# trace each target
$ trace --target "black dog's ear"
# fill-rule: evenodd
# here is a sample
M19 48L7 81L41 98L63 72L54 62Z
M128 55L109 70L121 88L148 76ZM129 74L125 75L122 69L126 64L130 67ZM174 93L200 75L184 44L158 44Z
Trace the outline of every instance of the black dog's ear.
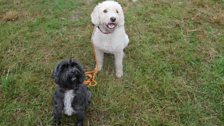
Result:
M84 72L80 74L79 79L79 83L83 83L85 78L85 76Z
M79 83L83 83L85 78L85 74L83 66L78 62L74 60L72 61L70 58L70 62L74 63L74 65L79 71L80 73L79 78L78 82L79 80Z
M57 71L58 67L56 67L53 71L51 76L53 80L54 80L57 85L59 80L58 76L59 72Z
M58 64L57 65L53 71L52 74L52 79L56 82L54 83L59 84L59 75L61 71L62 67L64 63L65 62L61 62Z
M79 82L82 83L83 83L85 78L85 74L83 66L80 64L79 63L77 68L79 69L80 73Z

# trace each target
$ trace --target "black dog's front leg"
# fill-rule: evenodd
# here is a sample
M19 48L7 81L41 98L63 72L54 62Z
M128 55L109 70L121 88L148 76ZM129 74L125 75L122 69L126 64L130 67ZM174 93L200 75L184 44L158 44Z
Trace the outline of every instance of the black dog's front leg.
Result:
M58 108L56 104L54 111L53 119L54 123L53 121L54 125L53 123L54 126L59 126L61 123L62 112L59 108L59 106Z
M79 111L77 114L77 119L76 126L83 126L84 124L83 125L84 119L84 112L83 111Z
M53 125L55 126L59 126L61 124L61 120L63 109L63 100L59 97L57 97L57 94L55 94L54 99L54 105L53 120Z

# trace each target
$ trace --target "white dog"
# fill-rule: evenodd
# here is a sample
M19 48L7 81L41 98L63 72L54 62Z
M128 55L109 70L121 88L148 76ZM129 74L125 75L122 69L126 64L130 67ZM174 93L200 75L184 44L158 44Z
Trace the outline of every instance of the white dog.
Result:
M118 2L112 1L105 1L103 2L98 4L94 9L91 15L91 20L92 22L95 26L94 31L92 35L92 42L94 46L96 54L96 59L98 63L98 69L100 72L101 68L102 70L104 53L109 53L114 54L115 58L116 74L116 76L120 78L123 74L123 67L122 63L124 54L123 49L128 46L129 39L125 31L124 24L124 16L123 11L121 6Z

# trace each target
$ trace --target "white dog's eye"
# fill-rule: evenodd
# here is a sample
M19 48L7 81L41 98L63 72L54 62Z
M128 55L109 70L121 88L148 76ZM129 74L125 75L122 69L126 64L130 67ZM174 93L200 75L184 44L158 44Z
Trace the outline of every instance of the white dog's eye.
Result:
M109 12L105 9L105 10L102 11L105 13Z
M116 13L119 13L118 9L117 11L116 9Z

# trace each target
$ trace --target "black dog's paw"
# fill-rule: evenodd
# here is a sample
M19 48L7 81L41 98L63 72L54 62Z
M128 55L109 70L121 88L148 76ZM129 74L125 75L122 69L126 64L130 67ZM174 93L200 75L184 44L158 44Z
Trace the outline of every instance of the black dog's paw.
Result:
M61 126L61 121L58 121L54 120L53 122L53 126Z
M76 124L76 126L83 126L83 121L78 121Z

